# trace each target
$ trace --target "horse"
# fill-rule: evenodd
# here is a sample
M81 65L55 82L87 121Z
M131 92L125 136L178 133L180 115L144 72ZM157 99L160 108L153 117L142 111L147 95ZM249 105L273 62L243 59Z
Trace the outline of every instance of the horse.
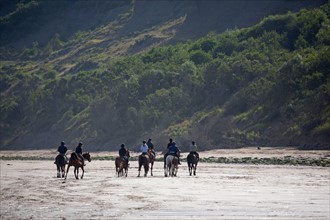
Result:
M144 177L146 177L149 170L149 166L150 160L148 155L144 154L143 154L139 156L139 162L138 173L138 177L140 177L140 173L142 165L144 166L145 174L144 172Z
M172 176L172 177L177 175L178 167L178 158L177 156L169 155L166 158L166 166L164 170L165 176L166 178L168 175Z
M125 177L127 177L128 168L128 164L127 164L125 159L126 158L118 156L120 157L116 157L115 162L116 172L119 178L120 175L123 176L125 171ZM130 156L129 149L128 151L127 149L125 157L126 156L128 159Z
M151 176L153 176L153 172L151 171L153 171L153 167L155 159L155 155L152 150L148 149L148 153L150 161L149 160L150 164L150 170Z
M82 170L82 174L81 179L83 179L84 173L84 169L83 162L74 151L71 155L67 169L66 174L64 179L66 180L70 166L74 166L74 174L76 179L80 179L78 178L79 168L83 169ZM84 159L86 159L90 162L91 162L91 158L89 153L87 152L82 155Z
M55 163L57 167L57 178L62 178L60 177L64 178L65 176L65 167L67 163L67 161L64 155L60 154L58 155L57 155L55 159Z
M190 176L192 175L192 171L195 176L196 174L197 165L199 160L199 159L196 154L193 153L189 153L187 156L187 162Z

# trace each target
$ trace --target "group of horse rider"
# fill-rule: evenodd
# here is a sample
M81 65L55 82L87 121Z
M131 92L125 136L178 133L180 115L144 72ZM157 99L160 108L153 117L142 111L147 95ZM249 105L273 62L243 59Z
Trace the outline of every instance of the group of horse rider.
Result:
M167 145L167 151L164 155L164 167L165 165L167 156L170 155L176 156L178 159L178 163L181 164L180 161L180 150L177 146L175 142L170 137L169 142ZM154 150L154 146L150 137L147 142L144 139L142 142L142 146L141 144L140 149L141 155L146 155L150 156L151 153L155 158L156 154ZM126 155L127 150L125 146L125 144L122 144L120 149L119 150L119 156L125 159L125 160L128 165L128 161L129 159ZM197 151L198 149L196 144L195 141L192 141L192 143L190 147L190 152L191 154L195 154L198 159L199 159L199 155Z
M167 151L164 155L164 167L166 162L166 158L168 155L172 155L177 157L179 161L178 162L180 165L180 150L176 145L176 144L171 137L168 144L167 145ZM154 146L150 137L147 142L144 139L140 148L141 155L146 155L151 156L150 154L155 157L156 155L154 148ZM129 166L129 162L128 149L127 149L125 144L123 143L120 148L119 151L119 156L125 160L128 166ZM58 151L60 155L64 156L65 160L68 161L66 156L67 148L64 141L62 141L57 151ZM81 159L84 166L85 166L84 159L82 155L83 151L82 150L83 143L79 142L77 148L76 146L75 152L80 159ZM197 152L198 149L196 144L193 140L192 143L190 147L190 152L191 154L195 154L197 158L199 158L199 154Z
M58 153L64 157L66 162L68 161L67 156L66 158L66 153L68 149L65 145L65 143L66 142L62 141L57 151L60 152ZM83 166L85 166L84 159L82 153L83 153L82 148L83 144L80 142L79 142L75 150L75 152L77 155L80 160L81 158L81 160L83 164Z

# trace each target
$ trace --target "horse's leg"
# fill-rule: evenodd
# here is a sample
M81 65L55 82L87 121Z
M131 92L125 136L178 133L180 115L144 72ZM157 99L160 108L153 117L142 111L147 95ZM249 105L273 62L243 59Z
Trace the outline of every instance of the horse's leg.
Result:
M66 180L70 166L70 165L69 163L65 174L65 178L64 179Z
M164 176L167 177L167 166L165 166L164 169Z
M144 177L146 177L148 172L148 166L146 165L144 165L144 170L145 172Z
M83 179L84 173L84 168L85 167L81 166L82 172L81 179ZM78 169L79 169L79 168L78 167Z
M194 166L194 176L196 176L197 162Z
M151 176L153 176L153 171L152 173L153 169L153 165L154 163L152 161L150 169L151 173Z
M75 167L74 170L75 178L78 179L79 168Z
M173 168L173 176L177 177L175 176L177 176L178 166L177 164L172 164Z
M138 177L140 177L140 173L142 165L139 164L138 171Z
M118 172L118 176L121 175L119 176L123 176L123 171L122 167L120 167Z
M169 170L169 176L173 177L173 174L172 165L170 165Z
M61 166L62 178L65 176L65 165L63 165Z
M171 176L171 163L165 166L167 166L168 177L169 176Z
M60 178L60 166L57 164L56 163L57 169L57 178Z

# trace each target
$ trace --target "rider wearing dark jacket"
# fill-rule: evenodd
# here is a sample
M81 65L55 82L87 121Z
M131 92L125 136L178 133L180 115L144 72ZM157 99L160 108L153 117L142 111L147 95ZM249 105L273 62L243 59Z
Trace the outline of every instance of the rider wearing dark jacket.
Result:
M65 155L68 149L67 148L65 145L64 141L62 141L60 146L59 146L57 151L61 154Z
M176 145L176 144L174 141L172 144L168 149L168 155L172 155L178 157L178 162L180 165L180 151Z
M146 144L147 144L149 152L151 152L153 155L154 157L156 155L154 150L154 146L153 143L152 143L150 138L149 138Z
M80 142L77 147L76 146L75 152L82 161L83 165L84 166L85 166L83 154L82 156L82 145L84 145Z
M127 150L125 146L125 144L121 144L121 148L119 150L119 156L125 159L127 165L129 165L129 159L127 155Z
M169 155L178 156L179 149L177 147L175 141L172 145L172 146L169 147L168 152Z
M59 153L59 154L63 156L66 162L67 162L67 158L66 155L65 155L68 149L67 148L65 145L64 141L62 141L60 146L59 146L57 150Z

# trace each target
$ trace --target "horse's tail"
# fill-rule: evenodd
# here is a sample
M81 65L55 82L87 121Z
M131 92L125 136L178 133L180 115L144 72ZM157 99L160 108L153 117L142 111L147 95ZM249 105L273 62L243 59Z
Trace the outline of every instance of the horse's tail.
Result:
M123 158L119 157L116 157L115 162L116 169L117 168L122 167L124 163L124 162Z
M142 155L140 155L139 158L139 166L142 165L143 165L143 161L144 159Z
M168 155L166 158L166 166L171 166L172 162L172 161L174 157L173 155Z
M187 156L187 162L188 166L189 166L191 158L191 155L190 152Z
M190 164L197 164L198 163L198 159L196 155L192 153L189 153L187 157L187 162L189 167Z
M55 160L55 164L60 165L60 166L67 163L66 162L65 156L64 156L60 154L56 156Z
M140 155L139 158L139 166L143 166L142 165L146 167L149 167L149 164L150 160L148 155Z

